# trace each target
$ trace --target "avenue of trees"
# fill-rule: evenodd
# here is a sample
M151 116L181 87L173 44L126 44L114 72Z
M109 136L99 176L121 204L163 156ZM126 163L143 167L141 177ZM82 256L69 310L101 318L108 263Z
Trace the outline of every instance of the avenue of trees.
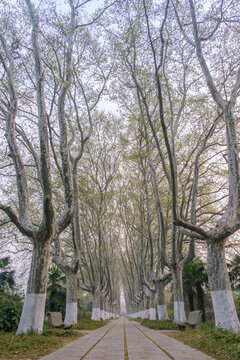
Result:
M207 288L211 295L216 328L239 333L240 326L232 293L228 270L235 290L239 289L237 270L238 231L240 227L239 119L240 67L239 49L240 41L240 6L238 0L186 0L176 1L120 0L109 2L70 0L60 9L54 1L36 2L25 0L10 6L5 0L0 3L0 107L1 195L0 242L5 256L17 251L21 254L32 254L25 299L17 334L30 331L41 333L44 319L49 267L52 262L66 278L66 300L65 323L77 323L78 288L92 295L92 319L97 320L118 316L120 308L120 288L124 293L127 310L130 316L164 320L169 318L165 298L165 288L172 288L174 323L179 324L185 321L186 293L190 311L193 307L193 296L197 297L198 307L204 311L203 289ZM225 253L227 244L233 259L228 268ZM108 104L113 104L114 110L108 111ZM207 262L207 275L203 263Z

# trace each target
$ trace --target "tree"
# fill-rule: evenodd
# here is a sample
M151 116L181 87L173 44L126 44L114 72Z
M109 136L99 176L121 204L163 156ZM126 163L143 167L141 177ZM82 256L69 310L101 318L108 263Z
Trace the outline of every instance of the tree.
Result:
M65 301L66 296L66 292L65 288L66 280L62 272L56 266L52 266L49 270L48 284L47 291L47 307L48 311L58 311L65 312L65 309L64 309L66 301Z
M15 285L15 281L14 277L15 271L11 269L9 265L10 261L10 257L9 256L0 259L0 291L2 294L5 290L10 289L12 290L13 289Z
M185 29L179 16L179 12L174 1L174 8L177 20L182 33L187 43L194 47L203 74L209 91L213 99L216 106L222 111L224 118L226 134L228 173L228 180L229 184L228 195L228 204L226 209L215 226L209 230L188 223L176 218L175 224L191 231L191 236L193 236L193 232L204 240L207 240L208 250L208 271L209 283L214 310L216 328L220 328L237 333L240 331L240 325L233 300L225 257L225 243L228 237L236 232L240 227L240 192L239 169L239 156L234 109L239 94L240 80L239 59L235 60L235 65L238 69L236 75L232 71L232 64L228 64L231 77L228 81L228 86L224 87L225 91L223 95L220 87L217 86L217 78L211 70L206 60L208 53L204 54L204 43L211 41L212 46L216 45L213 40L220 26L228 23L228 16L231 16L236 11L235 6L235 2L227 5L222 1L218 2L218 11L220 15L211 27L208 19L208 25L205 30L206 18L210 19L214 19L213 9L209 10L209 14L204 14L204 26L199 27L197 11L199 10L198 6L194 5L193 0L189 0L189 10L191 18L191 32L186 33ZM227 43L223 43L223 50L226 55L226 62L228 55L228 50L224 48ZM221 36L228 34L228 28L225 28ZM224 82L228 80L224 77ZM235 27L232 32L235 33Z
M178 214L187 219L190 215L191 223L196 223L196 204L199 176L200 159L205 149L209 147L208 141L213 135L219 116L215 118L211 126L206 120L199 133L196 141L196 131L191 134L191 120L188 116L188 109L193 110L200 98L188 96L197 81L197 77L190 72L194 59L193 52L186 47L182 47L182 42L175 33L176 27L169 15L169 0L157 7L158 14L162 14L159 27L156 21L156 13L153 4L143 0L142 6L132 8L128 6L123 10L127 13L124 31L118 35L118 47L125 79L121 73L120 83L129 91L122 101L133 118L137 104L140 116L136 117L137 123L141 119L149 166L151 173L151 179L157 215L158 235L160 246L158 266L167 266L172 273L174 297L174 321L177 323L185 321L185 315L182 286L182 270L184 265L194 257L194 240L187 234L180 231L175 222ZM149 248L152 253L151 238L150 232L148 230ZM199 113L195 117L199 122L203 122ZM149 222L146 217L146 225L150 229ZM151 253L149 262L153 263ZM139 23L139 18L145 19ZM177 54L176 58L171 54ZM142 46L143 42L147 46Z
M93 299L92 320L97 320L104 319L110 312L106 308L119 304L119 277L116 269L117 265L115 248L116 244L115 238L118 236L114 227L115 189L114 181L118 176L118 172L120 153L117 135L118 137L119 121L113 116L107 116L102 112L95 124L92 136L87 145L84 155L84 159L81 163L79 182L80 206L81 240L82 251L80 273L80 287L85 291L92 293Z
M206 321L205 311L204 298L204 286L206 286L208 282L207 274L205 270L205 266L203 262L199 258L195 258L192 262L186 264L183 270L183 287L188 297L189 303L189 310L194 312L194 297L197 293L197 308L202 311L202 315L203 321Z
M23 57L22 66L26 65L24 61L28 55L32 59L29 63L30 69L25 72L28 84L36 95L36 104L33 98L32 105L20 97L21 91L17 91L14 51L1 34L0 38L2 51L0 57L8 88L7 102L2 101L1 113L6 125L5 129L7 142L9 150L9 155L14 165L18 194L18 211L11 206L0 203L0 209L6 213L22 234L31 239L33 248L31 267L23 310L17 334L31 330L38 333L42 332L46 296L47 280L51 244L68 225L71 221L73 212L73 204L72 179L68 145L67 125L64 110L66 95L71 82L73 37L75 28L75 8L72 1L69 1L71 12L71 17L66 36L66 45L65 49L66 61L64 65L64 76L59 90L57 102L57 115L60 132L60 154L62 162L62 189L64 193L64 208L60 211L60 215L56 216L53 200L53 183L51 177L49 138L47 125L52 109L47 109L46 80L47 67L43 61L40 50L39 39L39 22L33 5L30 0L26 0L27 11L32 28L32 37L31 46L33 50ZM21 135L34 163L36 177L39 185L42 215L32 220L35 214L31 213L29 175L26 168L17 134L19 129ZM16 118L28 114L27 118L34 118L33 124L37 121L38 129L36 133L40 144L35 148L16 123ZM23 108L21 112L18 103L19 99ZM31 67L32 63L35 70L35 75ZM52 94L55 102L56 94ZM19 39L24 43L26 39ZM8 42L12 40L10 35ZM22 86L26 85L23 80ZM31 106L36 107L33 111Z
M19 290L16 286L14 277L15 271L11 270L10 263L10 257L0 258L0 331L15 331L17 328L21 314L23 303L22 299L22 295Z
M79 194L79 163L82 158L85 147L92 133L94 125L94 119L100 116L97 111L93 114L104 90L109 74L109 70L104 69L109 65L101 62L103 55L102 50L90 37L86 30L86 42L83 47L84 51L81 53L81 57L86 56L89 62L87 70L81 68L79 60L77 68L75 67L73 75L73 82L80 87L74 87L73 91L69 90L69 96L73 103L76 118L72 119L70 115L68 120L71 134L71 141L70 152L73 180L73 219L71 228L72 246L73 252L68 247L68 252L73 253L68 255L68 260L61 248L60 239L55 240L55 253L53 259L54 262L66 276L66 313L64 321L67 324L73 324L77 323L77 277L79 269L81 253L81 226L80 217ZM87 83L84 84L84 76L89 77L90 70L95 73L91 78L91 84L89 78ZM96 88L88 94L92 85ZM70 105L69 114L73 110ZM98 81L98 87L95 85ZM81 97L83 104L80 102Z
M232 287L235 290L239 290L240 288L240 257L239 255L235 255L233 259L227 265L228 267L228 271Z

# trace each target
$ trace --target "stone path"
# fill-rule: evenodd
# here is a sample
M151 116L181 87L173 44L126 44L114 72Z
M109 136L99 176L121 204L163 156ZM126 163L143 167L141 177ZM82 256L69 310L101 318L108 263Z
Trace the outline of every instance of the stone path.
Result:
M121 318L120 320L115 320L104 326L71 343L55 352L40 359L45 360L118 360L205 360L214 360L214 359L171 338L159 331L146 328L135 322L131 322L126 319Z

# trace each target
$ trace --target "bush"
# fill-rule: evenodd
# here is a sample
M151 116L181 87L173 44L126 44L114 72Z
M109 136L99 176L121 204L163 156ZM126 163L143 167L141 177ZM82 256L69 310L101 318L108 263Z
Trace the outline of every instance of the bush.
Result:
M91 317L92 313L90 312L86 312L82 310L78 310L78 320L83 319L91 319Z
M17 330L18 323L19 323L23 305L23 301L21 296L19 294L13 293L12 294L8 293L0 293L0 331L12 332Z
M168 309L168 315L170 319L174 319L174 310L172 309Z
M173 330L178 329L178 326L175 324L170 320L153 320L143 319L145 320L140 320L141 325L145 326L151 329L162 330Z

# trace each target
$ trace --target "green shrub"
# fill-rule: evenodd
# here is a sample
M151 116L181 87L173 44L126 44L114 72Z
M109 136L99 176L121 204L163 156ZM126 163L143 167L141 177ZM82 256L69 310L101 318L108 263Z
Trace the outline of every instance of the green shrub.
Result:
M42 336L46 336L47 337L51 336L62 337L60 338L67 337L73 337L79 334L75 331L71 329L64 329L60 328L62 329L52 329L44 330L42 334Z
M175 324L170 320L153 320L143 319L145 320L140 320L141 325L145 326L152 329L161 330L173 330L178 329L178 326Z
M23 301L21 296L17 294L4 293L0 293L0 331L4 331L9 332L16 331L20 318L22 310L23 305Z
M76 325L74 325L72 329L75 330L75 329L80 330L94 330L107 324L108 322L108 320L98 321L92 320L88 318L81 318Z
M86 312L82 310L78 310L78 320L83 319L91 319L91 317L92 313L90 312Z
M172 309L168 309L168 315L170 319L174 319L174 310Z

